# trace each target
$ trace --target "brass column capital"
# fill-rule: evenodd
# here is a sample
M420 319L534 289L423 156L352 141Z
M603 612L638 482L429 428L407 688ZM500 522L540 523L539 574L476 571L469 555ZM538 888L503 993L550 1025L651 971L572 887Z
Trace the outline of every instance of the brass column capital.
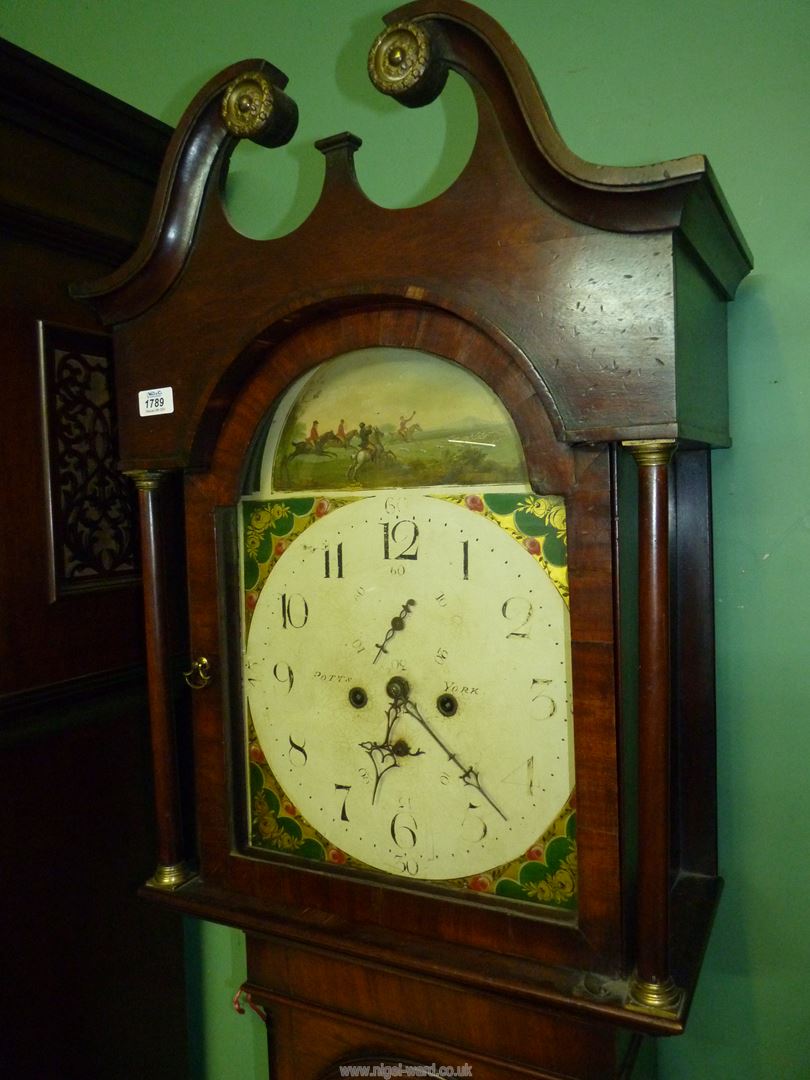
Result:
M646 467L662 465L668 465L677 448L677 441L672 439L641 440L623 440L621 445L630 450L639 467Z
M169 475L168 470L138 469L132 470L125 470L125 474L132 479L137 489L145 491L151 491L156 490L165 477Z

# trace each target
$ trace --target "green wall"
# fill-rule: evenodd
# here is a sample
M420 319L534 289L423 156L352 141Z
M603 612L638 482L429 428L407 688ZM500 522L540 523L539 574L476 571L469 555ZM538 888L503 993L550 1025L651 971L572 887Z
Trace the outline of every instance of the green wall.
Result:
M810 173L810 4L798 0L481 0L527 54L568 144L584 158L603 163L644 163L700 151L708 153L757 261L729 312L733 449L715 455L721 862L727 885L687 1034L660 1046L661 1078L779 1080L810 1076L810 1023L805 982L810 965L807 765L810 758L808 616L810 529L810 202L807 178ZM386 7L373 0L139 0L5 0L0 8L0 34L173 125L197 87L226 64L250 56L265 56L288 73L302 118L293 146L271 153L241 147L235 159L230 195L235 223L258 237L284 231L305 215L317 197L322 167L311 141L348 128L364 138L357 171L370 196L389 205L417 202L442 189L458 169L471 142L473 121L466 88L456 84L430 109L410 112L382 99L366 82L364 57ZM243 976L239 935L219 928L189 924L190 1016L197 1047L197 1076L215 1080L262 1077L264 1056L259 1021L231 1013L230 997Z

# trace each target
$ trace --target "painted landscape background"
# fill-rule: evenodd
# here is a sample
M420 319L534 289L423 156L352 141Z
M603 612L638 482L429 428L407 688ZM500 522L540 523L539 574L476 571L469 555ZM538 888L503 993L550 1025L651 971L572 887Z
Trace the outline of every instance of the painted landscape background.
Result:
M270 491L263 481L262 494L309 491L372 489L402 486L526 484L524 455L513 422L498 398L481 379L451 361L414 349L381 347L345 353L321 364L305 380L288 408L270 428L266 460L272 461Z
M459 427L414 432L402 439L394 425L386 424L377 428L371 455L362 454L357 435L344 444L329 439L322 448L295 452L295 444L306 440L306 432L301 424L296 425L289 439L280 445L275 461L273 486L276 491L371 489L404 486L513 484L526 482L525 468L516 453L514 434L506 423L487 426L485 421L472 420Z

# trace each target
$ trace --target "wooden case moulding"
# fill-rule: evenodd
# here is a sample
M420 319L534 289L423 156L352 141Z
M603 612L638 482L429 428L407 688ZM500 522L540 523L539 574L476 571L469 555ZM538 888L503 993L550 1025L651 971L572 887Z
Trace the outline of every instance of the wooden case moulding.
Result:
M492 19L466 4L447 4L444 13L419 3L393 12L393 21L411 20L430 31L435 63L460 73L472 87L478 107L478 136L472 157L451 189L425 206L389 211L370 202L356 183L352 160L360 140L349 136L320 143L328 163L321 201L308 219L290 235L258 244L237 234L226 221L220 197L235 141L221 113L220 100L232 82L265 68L280 88L287 82L272 66L252 59L225 70L202 90L179 124L164 166L150 225L135 256L111 277L73 291L92 300L106 323L117 325L124 370L137 355L137 383L121 378L121 436L128 468L159 460L166 467L200 466L209 459L212 441L239 376L239 358L258 337L284 337L295 322L327 304L409 300L471 314L477 325L496 327L521 346L549 390L566 442L674 436L717 446L728 441L725 409L704 414L722 358L683 353L678 340L692 331L691 320L723 325L724 305L751 264L746 249L704 157L695 156L648 167L604 168L583 162L564 146L524 59ZM176 413L151 424L140 419L133 389L162 385L169 371L176 381ZM178 322L191 319L188 299L177 279L196 283L197 340L177 335ZM222 289L222 265L239 289ZM436 245L436 235L456 236L454 244ZM278 138L292 136L290 119ZM675 275L683 261L693 272Z

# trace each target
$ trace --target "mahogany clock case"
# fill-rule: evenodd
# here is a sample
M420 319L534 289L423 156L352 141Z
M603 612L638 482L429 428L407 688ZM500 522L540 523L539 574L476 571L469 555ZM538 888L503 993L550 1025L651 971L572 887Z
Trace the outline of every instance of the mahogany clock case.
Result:
M216 668L238 669L237 597L222 605L214 623L209 601L212 595L228 597L228 584L239 580L232 557L224 508L233 507L240 495L253 438L263 427L268 404L275 400L291 370L297 374L333 354L336 340L351 350L375 345L416 346L433 354L446 355L487 377L516 415L519 430L530 449L530 477L534 490L567 496L574 694L578 706L576 738L586 747L577 762L580 790L597 791L604 786L601 761L615 753L612 711L614 665L611 568L610 459L606 450L573 451L556 440L546 414L532 390L530 370L484 335L443 313L407 307L332 317L302 330L268 355L236 401L226 421L209 471L188 478L186 491L187 529L197 540L190 550L190 597L194 655L206 655ZM277 902L297 905L305 895L307 905L344 916L415 933L429 922L443 941L469 940L471 911L461 923L454 905L405 893L402 888L357 886L334 874L308 873L234 856L226 865L211 848L201 849L202 878L256 897L272 895ZM578 854L589 874L592 861L597 862L596 876L619 876L618 823L607 807L617 805L615 780L600 808L579 796ZM222 772L223 758L215 760L204 732L222 731L221 705L213 700L214 713L197 712L197 756L210 784L214 776L225 800L207 799L205 813L212 835L236 819L231 778ZM582 945L582 956L610 956L618 915L607 907L613 922L607 931L598 924L606 918L604 898L583 891L578 918L581 931L563 930L564 938L592 934L597 941ZM236 675L230 696L231 762L240 763L245 757L241 735L243 690ZM477 903L475 917L481 919L488 948L503 950L502 918ZM244 824L231 839L237 849ZM555 932L544 924L543 938ZM531 935L531 920L521 933ZM520 950L532 952L525 939Z
M263 355L224 423L209 471L190 474L186 482L187 532L196 539L189 546L191 655L204 655L221 675L223 698L199 695L195 703L197 780L208 792L204 805L199 805L201 902L213 902L216 894L238 893L252 906L272 897L279 914L300 905L338 915L341 938L353 922L419 934L427 924L437 939L492 950L493 957L506 955L515 913L492 910L472 897L466 905L433 895L409 894L378 882L357 884L330 873L318 873L246 856L241 794L244 789L243 694L239 670L239 608L235 510L252 457L251 445L265 430L268 408L297 375L341 350L380 345L421 348L462 362L493 385L512 412L526 448L534 491L565 494L568 512L577 794L580 903L575 921L521 918L515 956L613 974L626 970L631 952L631 888L634 877L632 784L619 793L620 778L632 773L635 753L634 670L637 660L634 599L636 590L635 465L605 447L569 447L559 442L522 361L473 326L444 313L403 306L327 317L287 338L275 351L259 346ZM673 760L679 780L673 787L673 850L680 853L677 918L710 917L714 888L713 819L704 802L698 828L685 817L693 804L682 789L710 792L713 777L704 752L712 733L701 721L689 726L688 717L704 716L711 697L711 621L705 616L711 591L710 548L694 525L707 523L709 499L706 453L692 449L679 457L673 493L672 559L690 572L673 576L688 583L676 598L675 644L685 662L676 666L675 695L689 702L680 743L674 746Z

